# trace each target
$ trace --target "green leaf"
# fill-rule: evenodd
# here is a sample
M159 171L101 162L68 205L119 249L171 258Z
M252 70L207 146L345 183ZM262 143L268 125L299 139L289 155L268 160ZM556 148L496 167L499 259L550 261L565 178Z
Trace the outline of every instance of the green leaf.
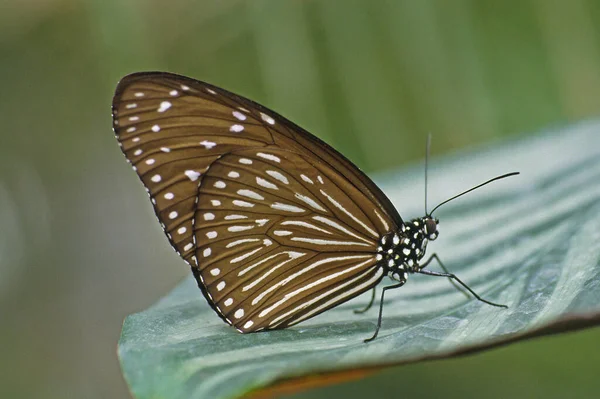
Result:
M383 324L378 338L368 345L362 342L374 332L377 307L362 315L356 315L351 311L365 305L370 297L368 293L288 330L242 335L223 323L209 307L191 277L149 309L126 318L118 347L124 376L137 399L234 398L282 379L318 373L411 362L426 358L441 358L539 335L570 330L598 324L600 313L600 124L590 122L558 131L453 156L430 164L429 189L430 206L488 178L511 171L521 171L521 175L489 185L443 207L435 215L440 218L440 238L428 246L428 254L436 252L450 269L484 298L509 305L509 309L499 309L465 297L445 279L413 274L403 288L389 292L385 302ZM423 183L422 165L412 169L388 174L377 180L405 218L422 215Z

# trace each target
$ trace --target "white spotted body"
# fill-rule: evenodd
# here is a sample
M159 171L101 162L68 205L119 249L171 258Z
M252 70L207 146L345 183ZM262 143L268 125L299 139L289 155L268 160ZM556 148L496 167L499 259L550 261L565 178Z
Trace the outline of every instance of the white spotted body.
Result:
M438 235L437 225L439 221L431 217L427 216L426 217L414 219L407 223L402 225L398 231L389 233L383 236L379 242L377 259L381 266L386 272L389 277L400 283L406 283L409 273L415 273L421 270L420 262L425 255L427 243L436 239Z

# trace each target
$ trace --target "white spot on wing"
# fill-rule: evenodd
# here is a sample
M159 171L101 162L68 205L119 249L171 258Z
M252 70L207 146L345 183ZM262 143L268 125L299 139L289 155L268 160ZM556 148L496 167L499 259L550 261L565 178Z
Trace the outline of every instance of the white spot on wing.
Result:
M314 184L314 182L307 176L303 174L301 174L301 179L310 184Z
M244 126L239 124L235 124L231 126L229 130L232 132L238 133L243 131L244 130Z
M207 238L212 239L217 237L218 235L219 234L215 231L211 231L206 233Z
M266 188L273 189L277 190L278 188L276 185L260 177L256 177L256 182L261 186Z
M234 111L233 110L232 115L239 120L243 121L247 119L247 117L245 115L238 111Z
M305 212L305 210L299 207L293 205L285 204L277 202L274 202L271 206L271 208L275 209L280 210L297 213Z
M251 190L245 189L241 189L237 191L237 194L250 198L258 200L264 200L264 197L257 193Z
M256 155L262 158L276 162L280 163L281 161L282 160L278 157L274 155L260 152L259 151Z
M228 227L228 231L233 232L238 232L248 230L253 228L254 227L253 225L241 226L236 225Z
M245 313L244 314L244 310L240 308L241 309L239 309L234 313L234 317L237 319L239 319L243 317Z
M267 170L266 173L277 180L287 185L289 183L288 179L284 175L277 171L269 170Z
M152 126L151 129L154 132L159 132L161 129L159 125L156 124Z
M199 143L199 144L204 146L205 148L210 149L216 146L217 144L214 142L209 141L205 140Z
M187 170L183 173L192 181L196 181L199 178L200 174L201 173L191 170Z
M204 220L208 221L210 220L214 220L215 216L213 213L208 212L203 215Z
M237 206L244 207L254 207L255 204L240 200L233 200L232 203Z
M242 215L232 214L234 215L229 215L225 216L224 220L231 220L246 219L249 217Z
M241 175L237 172L235 171L231 171L228 173L228 177L233 178L237 178Z
M239 163L245 164L249 164L248 165L253 163L252 160L245 158L240 158L239 161Z
M151 181L157 183L161 181L162 179L160 175L156 174L157 175L152 176Z
M215 182L213 186L217 188L218 188L222 189L226 187L226 183L222 181L218 181L216 182Z
M159 109L158 107L157 112L161 113L166 111L167 110L172 106L171 102L167 101L162 101L160 104Z
M261 118L264 121L272 125L276 124L275 123L275 120L270 116L262 112L260 112Z

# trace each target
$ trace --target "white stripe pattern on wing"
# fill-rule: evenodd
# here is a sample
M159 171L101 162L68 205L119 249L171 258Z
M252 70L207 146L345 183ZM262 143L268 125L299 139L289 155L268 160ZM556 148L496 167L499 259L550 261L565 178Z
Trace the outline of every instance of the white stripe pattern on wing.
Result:
M279 223L282 225L294 225L316 230L331 235L332 233L327 230L324 229L304 221L290 220L291 221L286 221Z
M348 241L330 240L320 239L305 237L292 237L291 240L293 241L304 242L313 244L318 245L350 245L367 246L367 247L372 245L359 242Z
M378 209L374 209L374 212L379 219L383 226L385 231L389 231L389 226L385 219L383 218L377 210Z
M338 223L333 220L320 216L313 216L313 219L321 222L337 229L351 236L370 244L373 244L373 242L366 239L350 231Z
M236 263L241 261L253 255L257 252L264 248L263 247L259 247L249 252L239 256L231 260L230 263Z
M320 188L320 192L335 206L351 218L360 225L368 232L374 237L377 238L379 237L377 233L354 215L346 209L338 202L332 197L323 190L321 189Z
M354 267L343 270L342 272L334 273L320 279L316 282L308 284L286 295L281 299L272 305L260 312L258 316L262 318L285 302L299 293L312 287L317 283L323 282L336 277L342 274L347 273L371 261L373 259L368 259L365 261L360 263ZM341 260L364 259L365 257L370 258L374 257L371 255L356 255L352 256L330 257L316 261L299 271L278 282L268 289L271 290L286 284L298 277L323 264Z
M288 254L289 258L274 266L268 270L268 271L258 278L254 280L248 285L243 287L242 291L246 291L252 288L278 269L282 267L286 264L293 260L301 257L305 255L305 253L292 251L286 251L282 253Z
M312 310L290 324L290 326L298 323L327 308L334 303L349 298L353 297L355 293L359 292L375 284L381 277L383 273L383 269L379 268L371 278L363 283L349 290L343 290L347 286L352 284L365 276L373 270L371 269L367 270L366 272L352 279L347 281L316 297L307 302L303 303L292 310L287 312L284 314L279 316L272 321L269 326L286 317L289 315L309 306L336 291L342 290L340 294Z
M244 243L253 242L259 242L260 240L256 238L244 238L246 239L242 239L236 240L231 242L226 245L226 248L230 248Z
M304 202L315 209L316 209L323 212L327 212L326 210L310 197L297 193L294 196Z

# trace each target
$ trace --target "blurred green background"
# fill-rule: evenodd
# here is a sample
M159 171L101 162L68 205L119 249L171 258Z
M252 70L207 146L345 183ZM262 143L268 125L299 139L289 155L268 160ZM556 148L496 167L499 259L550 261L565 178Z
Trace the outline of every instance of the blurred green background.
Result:
M111 131L110 102L118 78L138 70L166 70L202 79L251 98L279 112L334 145L369 174L422 160L427 132L434 133L434 156L600 115L600 2L592 0L479 1L475 0L406 1L306 0L283 1L95 0L5 0L0 3L0 345L0 398L128 398L115 351L123 317L150 305L190 272L173 252L155 220L145 192L121 154ZM596 376L600 367L599 330L528 342L466 358L395 368L360 382L299 394L293 398L358 397L595 397L600 390ZM423 201L421 192L406 201Z

